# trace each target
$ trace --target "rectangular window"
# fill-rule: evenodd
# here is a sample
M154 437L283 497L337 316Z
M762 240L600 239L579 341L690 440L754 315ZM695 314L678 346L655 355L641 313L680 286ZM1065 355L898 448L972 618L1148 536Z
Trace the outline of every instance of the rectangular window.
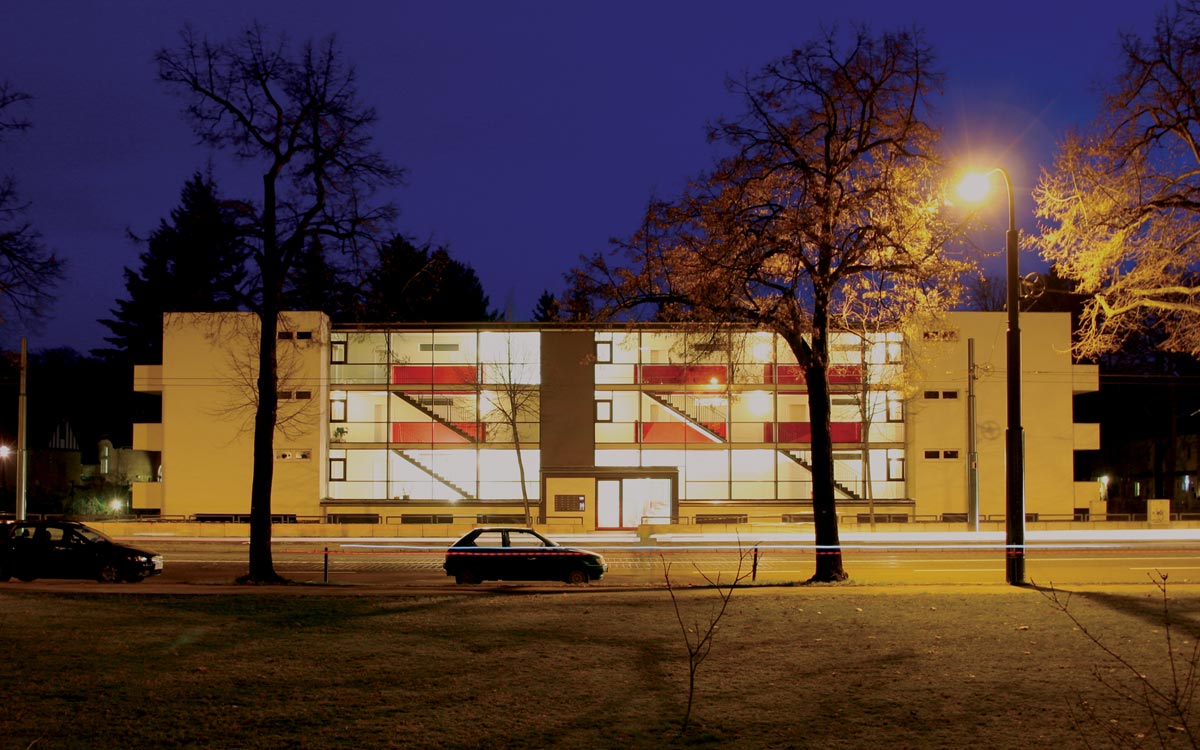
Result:
M312 340L313 336L313 331L298 331L295 335L296 340Z
M330 412L330 422L343 422L347 421L347 394L343 391L331 393Z
M890 341L886 345L886 362L889 364L897 364L902 362L902 342Z
M612 400L597 399L595 402L595 416L596 422L613 422L613 404Z
M342 364L346 363L347 345L345 341L334 341L331 345L331 363L338 364Z
M289 331L279 331L277 335L278 340L293 340L293 333Z
M958 399L960 393L956 390L950 390L948 391L942 391L942 399Z
M609 341L597 341L595 345L597 363L612 363L612 343Z
M460 350L460 345L457 343L420 343L419 350L423 352L456 352Z
M892 423L904 422L903 398L901 393L897 391L888 391L886 395L886 421Z
M934 342L956 342L959 338L958 330L947 330L945 331L923 331L923 340Z
M342 458L331 458L329 462L329 477L330 481L344 481L346 477L346 459Z
M923 395L925 399L940 399L940 392L933 390L926 390Z
M946 450L942 452L942 459L959 459L959 450Z
M941 457L940 451L936 450L927 450L923 452L924 459L929 459L936 460Z
M281 401L292 400L292 391L279 391L277 394L277 400Z
M890 481L899 481L905 479L905 460L903 450L897 450L889 449L887 452L887 479Z

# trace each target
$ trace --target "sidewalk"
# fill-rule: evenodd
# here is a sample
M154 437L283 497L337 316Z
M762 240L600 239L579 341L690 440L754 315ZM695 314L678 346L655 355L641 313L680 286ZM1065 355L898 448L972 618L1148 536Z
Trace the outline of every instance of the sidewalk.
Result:
M634 532L596 532L552 535L554 541L566 545L612 546L632 549L665 546L778 546L782 547L811 546L815 544L814 531L809 528L792 532L771 531L738 533L728 532L684 533L678 532L651 534L645 542ZM1125 544L1165 544L1200 547L1200 528L1166 529L1067 530L1026 530L1025 546L1047 548L1059 547L1090 548L1116 547ZM841 531L838 536L843 549L916 546L934 546L946 549L1003 548L1006 539L1004 531L925 531L897 532ZM458 536L316 536L310 537L278 536L273 539L275 545L318 545L327 544L368 549L383 547L409 546L421 548L437 548L449 546ZM181 536L155 531L122 535L122 539L153 541L247 543L249 537Z

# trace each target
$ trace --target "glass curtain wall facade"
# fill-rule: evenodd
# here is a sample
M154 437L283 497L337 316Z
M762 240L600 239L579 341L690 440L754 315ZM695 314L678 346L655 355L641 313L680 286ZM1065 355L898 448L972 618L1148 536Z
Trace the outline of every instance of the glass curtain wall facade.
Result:
M438 328L423 330L334 331L331 336L328 496L332 501L474 503L540 499L541 441L557 439L541 433L541 333L536 329L498 330ZM678 472L677 501L809 502L811 498L811 432L804 373L787 347L773 333L739 332L720 341L649 327L642 330L599 330L581 335L594 337L594 424L570 427L594 431L594 467L611 468L673 469ZM904 400L900 390L902 340L898 332L862 337L844 333L833 336L830 372L836 489L839 501L905 499ZM628 527L632 519L671 514L670 483L658 478L636 486L601 486L597 522L600 527Z
M740 333L717 342L710 338L655 330L596 332L595 337L595 434L597 466L678 467L680 501L807 501L811 499L811 428L804 372L782 340L770 333ZM830 375L836 490L839 501L905 498L904 400L898 384L902 371L902 338L897 332L864 337L845 333L832 337Z
M523 490L532 501L537 499L539 482L540 338L536 331L436 330L416 331L344 331L331 333L329 499L349 501L431 501L470 502L523 499Z

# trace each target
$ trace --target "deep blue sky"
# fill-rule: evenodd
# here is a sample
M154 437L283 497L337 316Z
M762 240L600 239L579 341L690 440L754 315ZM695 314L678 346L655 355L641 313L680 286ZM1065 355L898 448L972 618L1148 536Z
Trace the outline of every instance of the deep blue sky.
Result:
M97 323L124 294L122 267L135 264L139 248L127 238L127 229L144 236L176 205L182 183L211 159L224 193L240 193L248 175L198 145L179 112L181 102L156 82L152 57L157 48L173 45L185 21L216 39L228 38L254 18L297 39L334 32L359 73L363 98L380 112L377 143L388 157L409 170L407 185L394 191L402 232L448 245L454 257L474 267L495 307L526 320L543 288L557 291L579 255L604 248L609 237L631 232L650 193L673 194L686 177L706 168L713 154L704 137L704 123L738 110L723 81L784 54L830 25L864 20L876 31L914 26L924 29L949 80L938 106L948 145L955 153L986 152L1013 175L1021 215L1032 211L1029 193L1066 127L1091 120L1098 102L1094 84L1111 79L1118 66L1118 32L1148 33L1162 4L1109 0L1008 0L992 3L855 0L817 4L801 0L736 3L709 0L554 2L326 2L259 0L253 2L14 0L0 14L0 76L36 98L26 111L35 127L0 144L0 169L14 173L48 245L71 264L52 317L39 333L0 323L0 346L29 334L31 348L100 346L107 330Z

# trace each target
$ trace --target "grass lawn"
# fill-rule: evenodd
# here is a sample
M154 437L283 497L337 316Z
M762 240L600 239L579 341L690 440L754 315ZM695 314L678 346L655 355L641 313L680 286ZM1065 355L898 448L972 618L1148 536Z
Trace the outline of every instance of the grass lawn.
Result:
M0 749L119 748L628 748L1077 748L1107 745L1102 734L1107 728L1138 730L1147 716L1106 689L1096 676L1126 677L1036 590L999 587L929 589L848 586L744 589L736 592L698 677L692 728L678 734L687 695L687 654L666 589L650 590L500 586L439 596L309 595L262 590L232 595L45 594L0 588ZM1153 681L1168 680L1160 592L1147 585L1074 595L1070 610ZM1177 647L1189 654L1200 629L1200 588L1174 585L1170 591ZM687 620L705 622L717 594L700 588L678 591ZM1086 699L1095 718L1079 708Z

